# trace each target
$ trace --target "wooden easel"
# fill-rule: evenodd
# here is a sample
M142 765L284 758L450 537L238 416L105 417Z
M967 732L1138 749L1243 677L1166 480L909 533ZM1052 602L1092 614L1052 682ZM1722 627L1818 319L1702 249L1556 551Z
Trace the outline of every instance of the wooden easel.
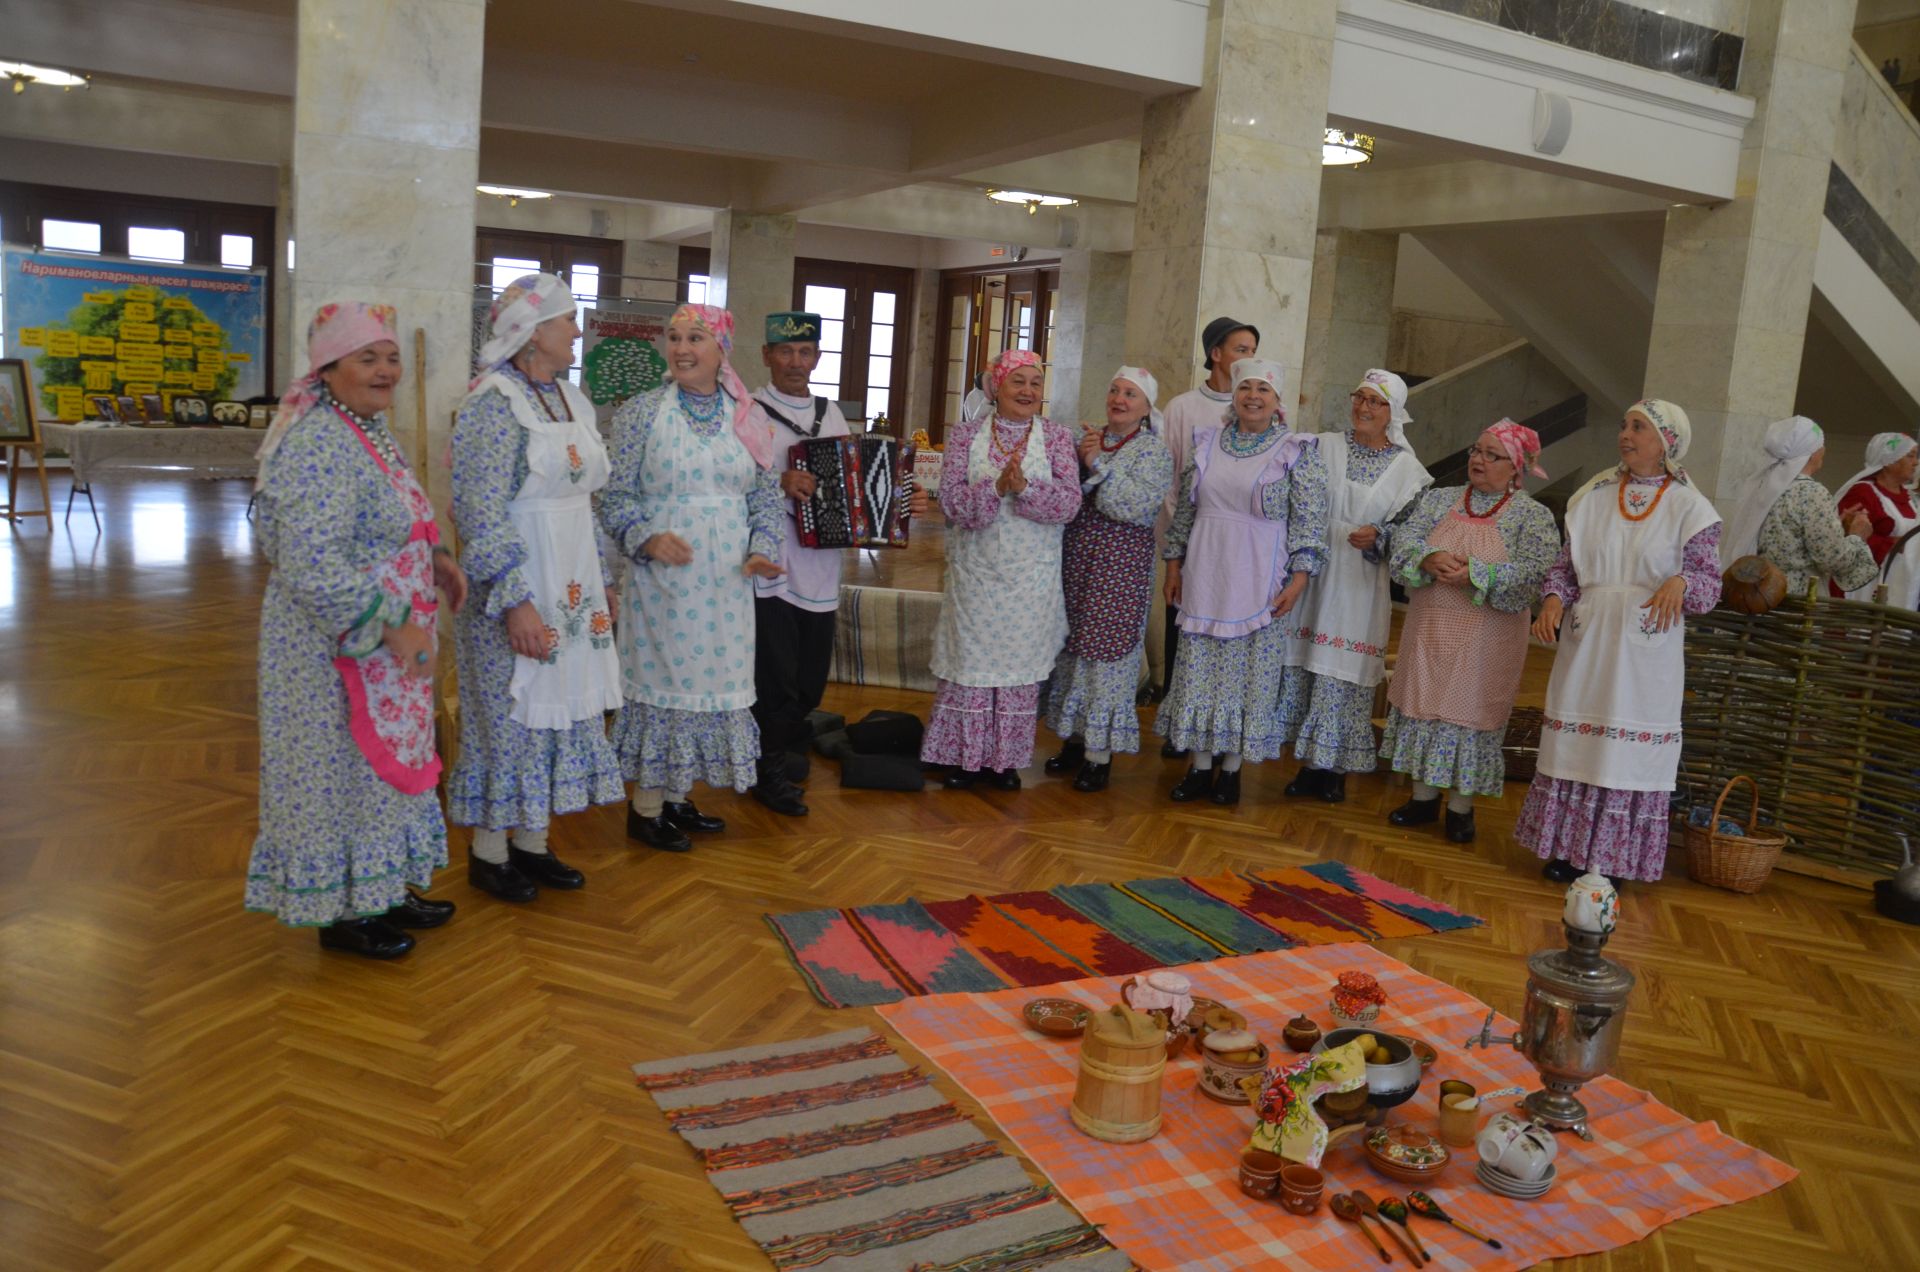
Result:
M10 525L37 516L45 519L51 531L51 509L44 455L44 441L29 443L7 443L7 500L3 510ZM38 475L38 482L42 498L42 506L40 510L20 511L17 507L17 486L23 452L31 456Z

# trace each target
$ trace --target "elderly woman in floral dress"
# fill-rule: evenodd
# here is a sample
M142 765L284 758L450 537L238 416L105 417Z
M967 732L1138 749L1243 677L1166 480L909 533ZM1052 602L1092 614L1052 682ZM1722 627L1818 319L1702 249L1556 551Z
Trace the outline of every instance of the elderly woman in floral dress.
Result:
M1407 387L1399 375L1369 369L1351 395L1351 424L1343 437L1323 439L1320 452L1327 471L1329 516L1327 564L1288 623L1287 665L1280 688L1280 717L1303 767L1284 791L1288 796L1313 796L1332 803L1345 800L1347 773L1372 771L1375 766L1372 708L1374 691L1383 676L1392 615L1386 563L1392 544L1390 523L1432 480L1407 440Z
M750 711L754 698L755 630L751 579L778 577L784 513L773 449L772 426L729 363L735 319L723 308L689 304L674 313L663 338L670 382L627 402L615 415L611 477L601 503L602 526L627 558L619 639L625 700L615 721L612 740L633 786L628 835L658 850L681 852L691 849L688 833L724 831L725 821L700 813L688 796L696 780L745 792L755 780L761 742Z
M432 683L440 589L457 612L468 588L460 567L439 544L432 508L385 422L402 370L393 308L352 302L321 307L308 329L309 373L289 387L259 453L259 540L273 567L263 598L259 650L260 822L244 888L246 908L273 913L289 925L318 927L321 946L372 958L396 958L414 946L405 928L437 927L452 915L452 903L426 901L408 890L429 885L434 870L446 862L445 828L435 790L441 766L434 747Z
M1474 795L1501 796L1505 773L1502 746L1527 656L1530 610L1560 547L1560 536L1549 511L1519 488L1526 473L1546 476L1536 463L1542 445L1534 430L1504 419L1483 432L1469 453L1467 486L1426 491L1394 531L1390 571L1409 591L1409 608L1400 639L1397 669L1389 687L1389 711L1380 753L1393 770L1413 778L1412 797L1388 815L1389 823L1410 828L1439 820L1441 793L1447 793L1445 835L1453 843L1471 843L1475 836Z
M944 785L963 790L985 778L1004 791L1021 787L1020 770L1031 761L1040 691L1068 632L1061 571L1063 531L1083 503L1074 438L1065 427L1040 416L1045 380L1041 360L1029 350L1000 353L988 370L992 410L951 430L941 466L938 500L949 523L947 584L937 625L931 668L939 683L921 755L925 763L952 766Z
M529 902L541 888L578 889L585 878L547 848L550 817L625 799L620 764L606 736L605 714L622 702L611 615L590 499L607 481L610 466L589 399L564 378L578 333L572 292L561 278L542 273L517 279L495 300L479 373L457 416L452 440L452 511L476 602L456 625L462 740L446 794L450 823L475 827L467 870L471 884L505 901Z
M1082 476L1083 505L1065 532L1063 571L1069 633L1046 690L1046 722L1067 744L1044 767L1054 775L1076 769L1074 789L1093 793L1108 787L1113 752L1138 752L1140 739L1137 703L1138 671L1143 654L1155 569L1154 521L1173 481L1173 458L1158 432L1157 380L1143 368L1122 366L1109 385L1105 428L1084 431L1078 446Z
M1870 519L1861 508L1850 508L1844 519L1835 513L1832 498L1814 476L1824 463L1826 448L1822 427L1806 417L1796 416L1772 424L1763 443L1764 467L1736 487L1722 542L1722 557L1729 565L1747 555L1761 554L1785 574L1788 597L1806 596L1809 588L1832 578L1845 590L1872 586L1879 572L1865 536L1871 531Z
M1615 879L1658 880L1663 872L1671 802L1681 748L1680 712L1684 689L1684 616L1712 610L1721 593L1720 516L1679 467L1691 440L1690 422L1682 408L1664 400L1646 399L1627 409L1619 431L1620 465L1597 476L1568 501L1565 544L1548 575L1533 635L1546 643L1565 638L1550 677L1537 768L1516 826L1515 839L1546 860L1545 877L1564 884L1591 870Z
M1238 804L1241 763L1277 757L1289 739L1279 713L1277 691L1288 633L1286 619L1326 561L1327 485L1316 438L1290 432L1281 402L1283 370L1277 362L1245 358L1233 365L1234 398L1220 426L1196 430L1167 544L1167 600L1179 610L1180 648L1172 685L1156 716L1155 730L1176 748L1192 752L1189 771L1171 791L1172 800ZM1217 777L1214 755L1223 756Z

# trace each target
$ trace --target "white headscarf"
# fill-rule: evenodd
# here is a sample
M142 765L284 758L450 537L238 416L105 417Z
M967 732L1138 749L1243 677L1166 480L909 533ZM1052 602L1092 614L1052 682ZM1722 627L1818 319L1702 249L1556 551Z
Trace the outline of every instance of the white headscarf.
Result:
M1409 390L1403 379L1396 374L1383 369L1369 369L1354 391L1372 390L1385 399L1390 408L1390 419L1386 434L1393 444L1409 452L1413 450L1405 434L1405 426L1413 420L1405 405Z
M1689 450L1691 438L1691 424L1686 412L1676 404L1665 400L1647 398L1634 403L1624 414L1641 413L1665 439L1666 447L1663 463L1668 473L1681 483L1692 484L1679 462ZM1568 500L1568 506L1581 499L1594 488L1618 476L1620 480L1627 480L1625 464L1604 470L1583 484Z
M964 398L961 409L961 422L967 422L990 413L995 405L984 389L984 384L987 373L983 370L975 376L971 388Z
M1770 425L1762 447L1769 462L1737 487L1723 534L1721 557L1729 563L1756 552L1761 528L1776 502L1804 469L1808 459L1826 443L1820 425L1805 416L1793 416Z
M1164 417L1157 405L1158 389L1157 379L1146 368L1122 365L1112 378L1113 381L1126 380L1133 384L1147 399L1150 409L1147 424L1157 433L1164 433Z
M543 273L516 278L495 300L490 310L490 337L480 351L470 389L509 362L532 338L536 328L544 321L574 313L576 302L567 284L555 275Z
M1232 367L1232 381L1235 389L1249 380L1259 380L1268 383L1273 389L1279 402L1278 409L1279 422L1286 426L1289 422L1284 403L1284 367L1277 361L1254 358L1237 360ZM1223 416L1223 422L1235 420L1237 416L1234 406L1230 401Z
M1898 462L1915 450L1917 443L1913 436L1890 432L1875 435L1869 442L1865 451L1866 467L1838 487L1835 497L1836 507L1853 486L1870 478L1884 467Z

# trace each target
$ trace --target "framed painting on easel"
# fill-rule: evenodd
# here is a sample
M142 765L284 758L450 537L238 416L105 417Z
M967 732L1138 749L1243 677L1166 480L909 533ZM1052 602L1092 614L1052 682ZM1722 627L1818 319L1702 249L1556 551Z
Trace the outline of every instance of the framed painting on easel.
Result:
M27 364L22 359L0 358L0 446L37 446L40 441L37 413L34 408Z

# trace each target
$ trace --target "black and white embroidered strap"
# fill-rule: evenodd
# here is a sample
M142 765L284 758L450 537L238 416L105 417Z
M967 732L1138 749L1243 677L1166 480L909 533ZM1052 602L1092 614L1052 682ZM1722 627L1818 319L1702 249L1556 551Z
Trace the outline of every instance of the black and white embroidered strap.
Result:
M810 439L817 438L823 425L824 417L830 401L825 397L815 396L813 400L813 416L811 429L804 429L763 398L756 398L767 414L799 436Z

